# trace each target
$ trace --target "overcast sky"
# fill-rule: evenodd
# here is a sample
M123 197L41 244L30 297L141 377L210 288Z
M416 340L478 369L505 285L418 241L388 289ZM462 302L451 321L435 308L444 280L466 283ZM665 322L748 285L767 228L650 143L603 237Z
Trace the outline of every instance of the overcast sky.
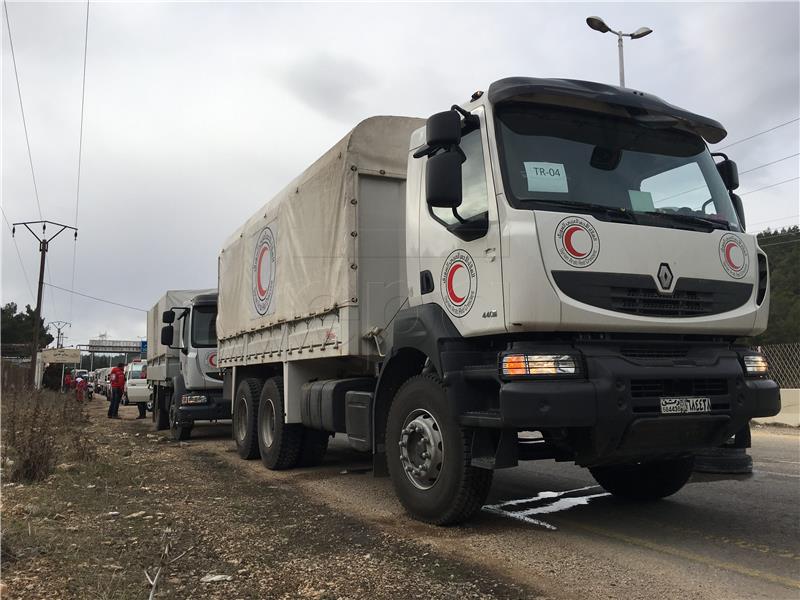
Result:
M645 25L655 30L651 36L626 43L626 84L723 122L730 134L721 147L800 116L799 3L441 4L93 3L90 7L82 174L78 224L76 291L147 309L168 288L216 287L216 257L225 238L276 192L365 117L378 114L425 116L467 100L472 92L506 76L564 77L617 83L616 37L589 30L583 19L597 13L613 27L630 31ZM8 3L8 11L43 218L73 225L75 217L85 3ZM2 206L10 222L39 219L4 16L2 60ZM798 223L798 160L797 156L741 175L741 188L750 230ZM72 321L66 344L84 343L101 332L130 340L145 335L145 314L45 288L44 319ZM799 153L798 121L727 149L742 172ZM2 303L35 304L6 224L2 228ZM71 287L73 240L65 234L53 242L48 258L53 285ZM27 231L17 231L17 242L33 294L38 273L38 247ZM750 194L746 192L794 178L791 182Z

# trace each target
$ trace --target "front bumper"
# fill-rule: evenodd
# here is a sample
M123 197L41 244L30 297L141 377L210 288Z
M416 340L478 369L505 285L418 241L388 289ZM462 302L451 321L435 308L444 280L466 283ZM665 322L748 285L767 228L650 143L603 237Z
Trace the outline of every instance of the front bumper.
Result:
M501 382L499 393L499 424L503 428L547 430L561 430L578 463L588 465L616 462L654 455L663 455L719 446L747 425L750 418L776 415L780 410L779 386L770 379L745 377L737 352L726 347L695 347L679 358L629 357L616 348L588 345L578 348L584 358L584 378L539 380L521 379ZM660 397L707 397L711 399L711 412L700 414L660 414Z
M201 404L187 404L179 406L178 411L178 419L180 423L190 425L196 421L217 420L231 419L231 405L230 400L223 400L221 391L216 393L192 392L194 394L205 395L208 402Z

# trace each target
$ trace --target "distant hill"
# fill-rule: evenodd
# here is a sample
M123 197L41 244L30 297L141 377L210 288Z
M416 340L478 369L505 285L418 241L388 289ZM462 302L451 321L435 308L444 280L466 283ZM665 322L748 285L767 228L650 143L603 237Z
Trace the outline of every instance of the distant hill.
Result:
M754 338L751 342L761 345L770 344L800 342L800 227L796 226L790 228L773 231L768 230L757 235L759 244L769 259L771 300L768 329L762 334Z

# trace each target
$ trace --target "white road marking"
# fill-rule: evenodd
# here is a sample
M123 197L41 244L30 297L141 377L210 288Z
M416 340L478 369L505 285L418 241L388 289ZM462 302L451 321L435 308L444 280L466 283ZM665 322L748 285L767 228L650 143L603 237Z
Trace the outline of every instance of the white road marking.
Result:
M484 511L529 523L550 530L558 530L555 526L547 522L532 517L532 515L547 514L558 512L582 505L587 505L592 499L610 495L606 493L591 494L573 497L563 497L564 495L600 488L595 485L575 489L555 492L551 491L540 492L535 497L516 499L507 501L492 505L483 506ZM511 510L515 507L525 504L539 502L553 500L534 507L522 510Z

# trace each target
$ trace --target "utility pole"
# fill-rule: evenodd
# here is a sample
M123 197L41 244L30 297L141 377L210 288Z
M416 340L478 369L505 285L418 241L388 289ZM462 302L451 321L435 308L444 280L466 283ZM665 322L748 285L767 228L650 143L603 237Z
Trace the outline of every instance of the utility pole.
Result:
M49 243L65 230L69 229L74 231L74 238L76 241L78 230L77 228L46 220L41 220L37 221L23 222L14 223L12 227L12 238L15 234L16 226L22 225L36 238L39 243L40 259L40 266L37 295L37 302L34 316L32 341L31 360L33 376L35 380L36 366L36 361L38 352L41 311L46 255L49 248ZM46 232L47 223L61 228L56 233L48 238ZM42 224L42 232L41 236L32 230L30 226Z
M64 321L59 320L57 321L51 321L49 324L55 327L57 331L56 348L63 348L63 344L62 331L67 326L71 327L71 323Z

